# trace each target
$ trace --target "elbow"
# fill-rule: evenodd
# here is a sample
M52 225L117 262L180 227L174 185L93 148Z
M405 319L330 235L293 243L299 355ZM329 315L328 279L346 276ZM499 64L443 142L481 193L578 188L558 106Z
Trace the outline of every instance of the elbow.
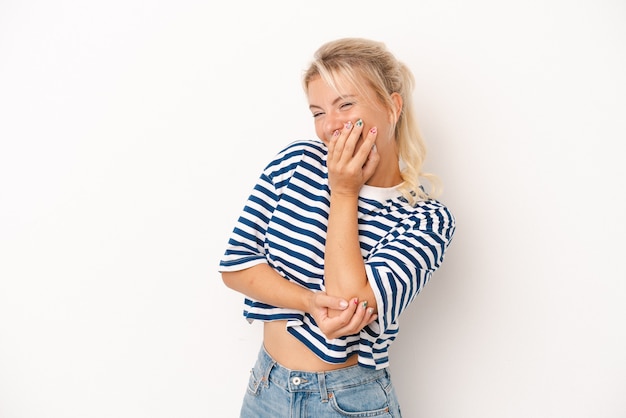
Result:
M231 272L222 272L221 274L223 283L229 288L239 292L243 292L251 285L250 280L252 280L241 271L233 271Z
M223 283L230 289L234 289L234 273L232 272L222 272L221 275Z
M228 288L246 294L246 292L253 288L255 285L258 273L258 269L254 268L246 268L242 270L232 271L225 271L221 272L222 281Z

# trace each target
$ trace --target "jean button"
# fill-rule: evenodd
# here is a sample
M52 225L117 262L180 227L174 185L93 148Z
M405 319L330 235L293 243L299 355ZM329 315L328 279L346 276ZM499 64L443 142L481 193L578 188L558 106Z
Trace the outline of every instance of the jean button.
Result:
M292 378L292 384L296 385L296 386L300 384L301 384L302 380L301 378L296 376Z

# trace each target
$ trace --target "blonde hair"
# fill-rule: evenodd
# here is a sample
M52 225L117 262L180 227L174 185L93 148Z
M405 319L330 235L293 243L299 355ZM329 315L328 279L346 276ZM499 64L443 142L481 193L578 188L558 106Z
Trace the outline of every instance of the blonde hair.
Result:
M413 205L418 201L433 197L439 192L439 180L434 174L421 172L426 153L426 147L416 120L412 97L414 85L414 77L409 68L392 54L383 43L361 38L344 38L326 43L319 48L314 55L314 59L303 75L303 85L306 93L311 81L318 76L338 91L335 79L341 77L346 80L362 95L374 103L380 103L393 112L397 121L394 134L396 139L401 163L401 173L403 181L398 188L404 197ZM401 96L403 103L402 109L399 115L395 113L393 102L391 97L392 93L397 93ZM421 178L429 181L431 189L428 194L422 185ZM370 90L376 96L371 98Z

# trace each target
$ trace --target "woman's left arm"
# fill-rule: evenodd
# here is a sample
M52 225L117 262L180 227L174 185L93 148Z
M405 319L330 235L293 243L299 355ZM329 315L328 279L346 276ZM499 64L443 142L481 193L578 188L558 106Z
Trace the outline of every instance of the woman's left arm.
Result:
M367 313L373 321L377 310L375 295L368 282L363 258L360 248L358 224L358 201L360 189L374 172L380 158L374 147L376 136L375 130L363 136L363 141L358 150L356 146L362 132L362 124L352 127L347 127L341 132L336 132L330 142L327 162L329 173L329 185L331 190L324 262L324 283L328 294L349 299L356 297L362 303L366 303L368 308Z
M325 287L328 294L343 297L347 299L355 297L362 303L366 303L371 313L376 312L376 298L367 278L364 261L360 248L358 225L358 196L341 195L333 192L331 199L325 250Z

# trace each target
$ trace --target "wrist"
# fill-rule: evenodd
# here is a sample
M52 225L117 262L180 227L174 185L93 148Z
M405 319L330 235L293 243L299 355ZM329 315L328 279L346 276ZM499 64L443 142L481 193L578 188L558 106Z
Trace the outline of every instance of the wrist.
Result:
M355 190L335 189L331 188L331 200L340 200L351 201L358 200L360 189Z
M304 312L308 313L312 313L313 312L313 308L315 305L314 300L315 296L315 292L310 290L306 290L302 295L301 300L301 310Z

